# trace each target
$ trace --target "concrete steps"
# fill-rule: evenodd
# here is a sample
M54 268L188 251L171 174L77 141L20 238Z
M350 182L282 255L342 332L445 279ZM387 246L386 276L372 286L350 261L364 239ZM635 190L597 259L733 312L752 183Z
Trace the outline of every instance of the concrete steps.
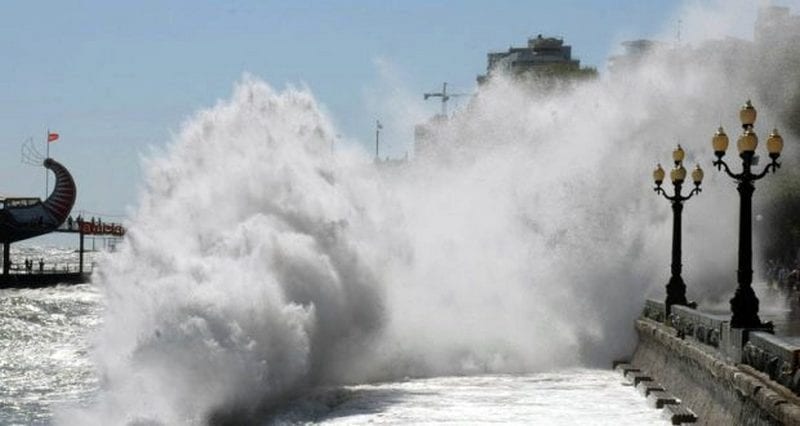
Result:
M663 387L644 372L625 361L614 361L613 366L614 370L620 372L626 380L638 390L646 398L648 406L658 409L662 409L662 417L668 420L674 425L694 423L698 420L696 415L687 407L681 404L679 399L668 393Z

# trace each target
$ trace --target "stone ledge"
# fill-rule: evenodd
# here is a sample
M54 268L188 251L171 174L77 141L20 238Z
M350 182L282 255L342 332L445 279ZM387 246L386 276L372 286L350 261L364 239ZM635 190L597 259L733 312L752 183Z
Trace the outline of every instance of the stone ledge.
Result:
M645 299L645 306L641 316L651 319L658 322L664 322L666 319L666 308L664 302L653 299Z
M800 394L800 372L798 368L800 359L800 346L795 338L782 338L769 333L759 332L751 332L747 343L742 350L742 362L749 365L762 372L767 374L769 378Z
M718 348L723 334L723 329L729 322L729 318L725 316L715 315L699 311L695 309L680 305L672 306L672 313L670 317L673 327L685 335L693 338L704 344Z
M640 339L649 340L667 350L663 355L669 357L676 357L701 369L709 374L719 386L734 390L742 397L753 402L760 410L774 420L786 424L800 424L800 407L793 399L782 396L783 392L775 392L774 387L783 387L774 381L768 385L759 377L732 364L718 358L707 351L699 348L700 344L678 338L675 330L648 319L638 319L636 323L636 328L640 335ZM788 388L785 392L791 393Z

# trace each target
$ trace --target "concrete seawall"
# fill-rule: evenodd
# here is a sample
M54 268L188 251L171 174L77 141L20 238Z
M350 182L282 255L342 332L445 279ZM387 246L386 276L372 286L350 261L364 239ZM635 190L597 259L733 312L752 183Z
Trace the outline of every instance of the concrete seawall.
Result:
M679 337L675 329L648 318L643 318L636 321L639 343L630 363L646 372L678 398L696 414L700 424L727 425L773 425L777 424L800 425L800 399L786 388L749 366L735 363L727 359L713 348L693 340Z

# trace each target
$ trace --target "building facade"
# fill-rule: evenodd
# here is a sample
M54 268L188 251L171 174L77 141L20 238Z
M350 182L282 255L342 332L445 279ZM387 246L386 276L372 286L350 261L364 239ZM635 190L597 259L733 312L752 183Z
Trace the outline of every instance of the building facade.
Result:
M579 60L572 57L572 46L564 44L563 39L552 37L543 37L541 34L534 38L529 39L526 47L511 47L505 52L490 52L487 56L487 73L476 77L479 84L485 84L493 75L502 74L518 78L541 76L554 76L558 77L575 76L586 74L596 75L596 71L592 68L581 68Z

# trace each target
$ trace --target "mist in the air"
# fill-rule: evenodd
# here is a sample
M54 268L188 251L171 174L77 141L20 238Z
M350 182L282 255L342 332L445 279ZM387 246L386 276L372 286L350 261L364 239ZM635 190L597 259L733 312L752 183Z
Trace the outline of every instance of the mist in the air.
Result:
M87 411L70 413L68 423L118 424L123 422L200 423L213 419L252 419L311 386L423 376L536 372L576 366L606 367L611 359L629 354L635 342L632 323L647 296L661 298L669 276L671 221L670 204L652 191L651 171L658 162L670 168L671 151L679 142L687 152L687 169L698 163L707 171L702 193L688 202L684 211L684 273L690 299L720 301L734 288L737 194L730 179L713 169L710 138L721 123L733 138L738 132L738 107L749 98L760 111L756 129L761 136L781 121L797 90L794 86L773 90L763 82L787 79L781 64L753 62L754 41L712 40L720 29L703 26L706 21L753 24L754 16L725 15L707 6L686 8L682 44L667 44L598 79L568 84L558 90L497 75L434 133L434 148L397 167L375 166L368 141L333 145L339 132L308 89L277 89L257 76L244 76L230 98L193 115L171 143L145 160L146 183L124 244L102 264L99 282L107 296L107 313L94 355L103 379L98 404ZM795 146L787 135L786 159L797 157ZM391 120L408 122L409 109L400 109Z

